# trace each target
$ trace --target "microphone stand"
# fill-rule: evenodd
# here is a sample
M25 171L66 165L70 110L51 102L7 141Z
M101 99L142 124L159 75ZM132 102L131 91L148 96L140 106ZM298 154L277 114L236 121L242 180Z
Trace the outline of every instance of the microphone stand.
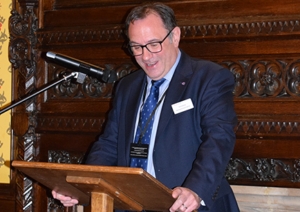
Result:
M86 74L79 72L73 72L68 75L62 77L64 78L58 79L60 80L55 81L49 85L39 90L20 100L14 103L13 104L3 108L3 109L0 110L0 115L5 112L26 101L47 90L52 87L55 86L60 83L69 79L75 78L78 80L76 80L77 82L82 84L83 83L86 76Z

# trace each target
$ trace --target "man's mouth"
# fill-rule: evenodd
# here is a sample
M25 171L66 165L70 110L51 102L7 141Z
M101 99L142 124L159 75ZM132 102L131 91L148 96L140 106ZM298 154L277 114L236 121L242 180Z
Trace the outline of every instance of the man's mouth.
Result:
M158 62L154 62L152 63L145 63L147 67L152 67L156 65L157 63Z

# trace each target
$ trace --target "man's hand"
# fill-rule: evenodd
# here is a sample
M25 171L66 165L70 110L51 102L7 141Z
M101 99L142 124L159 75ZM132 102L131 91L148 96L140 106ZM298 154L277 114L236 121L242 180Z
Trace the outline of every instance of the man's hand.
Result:
M176 200L169 210L172 212L179 212L177 211L186 212L191 212L198 209L200 206L201 199L196 193L191 190L187 188L181 187L177 187L173 189L172 193L172 197L176 199Z
M70 207L76 205L74 204L78 204L78 200L76 199L72 199L71 197L67 196L65 196L54 191L52 191L53 198L57 199L58 200L66 207Z

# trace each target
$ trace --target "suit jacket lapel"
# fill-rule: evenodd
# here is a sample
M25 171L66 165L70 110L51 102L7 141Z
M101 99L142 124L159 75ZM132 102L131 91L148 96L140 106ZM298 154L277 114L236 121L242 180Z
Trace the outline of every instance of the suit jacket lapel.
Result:
M190 58L183 51L181 57L181 58L172 78L172 79L169 85L168 91L167 91L160 117L157 134L156 133L156 138L159 138L159 135L163 133L167 125L171 118L174 114L171 105L180 101L184 100L182 96L187 86L188 85L193 72L190 63Z

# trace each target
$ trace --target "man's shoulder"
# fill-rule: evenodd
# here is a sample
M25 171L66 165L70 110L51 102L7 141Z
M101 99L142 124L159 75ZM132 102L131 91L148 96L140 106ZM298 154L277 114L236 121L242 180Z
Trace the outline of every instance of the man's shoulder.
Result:
M191 57L187 54L183 54L182 60L178 67L178 73L181 73L181 75L192 78L191 79L191 84L196 83L194 84L199 84L199 81L205 82L216 81L216 79L224 79L224 80L229 82L234 83L234 77L230 70L225 66L220 65L216 62L203 59L195 58Z
M218 62L202 59L203 58L198 58L192 57L187 54L184 52L182 52L182 61L181 61L183 65L190 65L192 69L196 69L197 70L202 69L200 70L207 69L211 71L215 70L216 71L222 69L226 69L226 68L217 63Z

